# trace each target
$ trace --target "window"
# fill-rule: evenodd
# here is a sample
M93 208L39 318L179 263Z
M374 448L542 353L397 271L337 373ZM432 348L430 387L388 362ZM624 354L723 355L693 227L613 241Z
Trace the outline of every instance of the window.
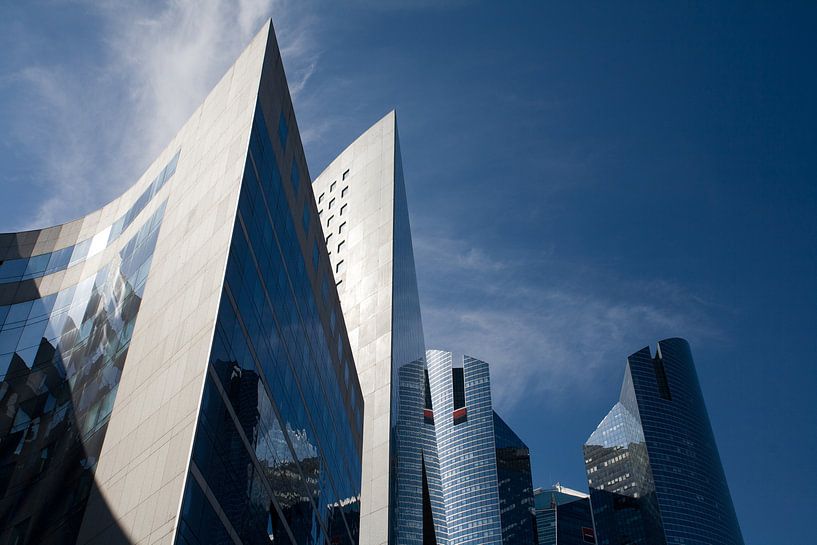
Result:
M340 252L345 243L345 241L341 241L338 245L337 247L337 251Z
M336 266L336 273L342 273L345 269L345 262L342 260L338 262Z
M330 233L326 238L326 244L327 248L329 248L331 243L331 240L333 235Z
M348 169L344 171L342 176L342 180L346 180L349 174L350 170Z
M340 224L338 232L340 234L344 233L344 232L346 228L346 222L344 222Z
M331 209L332 209L335 203L336 199L332 198L329 202L328 208Z
M336 186L336 182L332 182L332 183L329 190L331 192L333 192Z
M349 188L347 185L346 188L345 186L341 192L341 197L343 198L347 195Z
M331 224L333 219L334 219L334 215L330 216L329 217L327 220L327 222L326 224L328 228Z
M321 193L318 199L318 204L322 203L324 199L325 195L325 193Z
M341 217L343 215L344 215L346 209L347 209L348 206L349 205L345 204L341 207L340 212Z

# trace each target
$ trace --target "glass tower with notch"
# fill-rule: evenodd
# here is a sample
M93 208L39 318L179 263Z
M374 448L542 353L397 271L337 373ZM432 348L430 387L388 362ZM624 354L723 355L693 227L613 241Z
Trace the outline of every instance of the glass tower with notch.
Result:
M599 543L603 545L639 544L644 545L743 545L743 540L697 376L689 345L684 339L672 338L659 341L655 355L646 347L629 356L619 401L602 421L584 445L584 456Z

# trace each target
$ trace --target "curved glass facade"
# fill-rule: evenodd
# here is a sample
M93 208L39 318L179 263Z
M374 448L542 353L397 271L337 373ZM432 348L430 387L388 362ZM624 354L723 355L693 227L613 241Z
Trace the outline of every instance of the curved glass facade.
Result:
M684 339L673 338L659 341L655 357L647 347L630 356L619 402L602 422L584 446L585 460L598 533L599 543L616 545L624 543L706 545L742 545L743 541L688 344Z
M152 214L130 217L125 229L129 240L95 271L83 270L79 281L62 281L57 291L41 295L33 280L35 272L47 275L58 271L29 266L25 276L12 285L7 277L0 307L0 542L52 544L74 543L78 536L94 480L94 474L125 365L164 211L164 202ZM3 266L9 263L48 261L48 256L76 254L77 244L32 257L3 261ZM23 248L13 243L4 249L4 256L18 254ZM100 254L117 237L106 237L104 247L93 249ZM8 241L20 241L20 236L0 235ZM35 239L48 231L24 233ZM79 265L79 261L64 261L62 267ZM132 223L138 226L126 231Z
M129 208L112 224L100 230L94 235L76 243L52 251L40 252L35 255L14 258L16 245L12 244L3 249L6 258L0 261L0 284L16 282L38 278L55 273L81 263L99 253L116 240L137 218L141 212L174 174L178 162L180 151L177 151L174 157ZM11 241L12 237L7 236L7 240ZM31 232L24 235L31 236Z

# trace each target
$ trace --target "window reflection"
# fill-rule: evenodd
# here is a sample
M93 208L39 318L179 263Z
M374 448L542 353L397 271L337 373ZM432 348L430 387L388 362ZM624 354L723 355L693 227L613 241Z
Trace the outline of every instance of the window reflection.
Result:
M40 277L57 272L84 261L100 252L117 239L120 234L130 226L155 195L174 174L180 154L180 149L161 172L138 198L125 214L111 225L103 229L92 237L65 248L46 253L24 258L0 261L0 284L16 282Z
M0 542L5 542L25 524L26 543L74 542L79 529L127 354L164 208L163 203L109 264L76 285L66 287L54 294L0 308Z

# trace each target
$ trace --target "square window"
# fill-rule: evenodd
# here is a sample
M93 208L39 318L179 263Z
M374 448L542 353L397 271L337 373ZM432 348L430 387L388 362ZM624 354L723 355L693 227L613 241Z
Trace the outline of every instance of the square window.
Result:
M344 233L344 232L346 229L346 222L344 222L340 224L338 232L340 234Z
M332 237L333 235L330 233L326 238L326 244L327 248L330 246Z
M338 262L336 266L336 273L342 273L345 269L345 262L342 260Z
M345 212L348 206L349 205L345 204L341 207L340 212L341 217Z
M340 252L342 249L345 243L345 241L341 241L338 245L337 247L337 251Z
M336 199L332 198L329 202L328 208L331 209L332 209L335 203Z
M349 188L347 185L346 188L345 186L341 192L341 196L342 198L346 196L348 192Z
M334 218L333 214L332 216L331 216L327 219L327 223L326 224L328 228L331 225L332 221Z
M329 190L331 192L333 192L336 186L336 182L332 182L332 183Z
M342 176L342 180L346 180L349 174L350 170L348 169L346 170L345 170Z
M325 195L323 192L322 195L321 193L318 199L318 202L319 204L323 202Z

